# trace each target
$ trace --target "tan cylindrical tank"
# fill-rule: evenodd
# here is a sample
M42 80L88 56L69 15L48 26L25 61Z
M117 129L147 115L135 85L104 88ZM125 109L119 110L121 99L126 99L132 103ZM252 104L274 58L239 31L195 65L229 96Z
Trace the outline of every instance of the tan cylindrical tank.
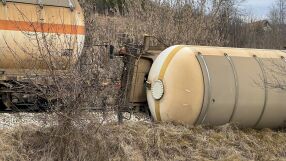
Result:
M275 50L242 49L196 46L172 46L161 53L154 62L150 71L148 80L152 85L151 89L147 89L147 97L150 110L155 120L162 121L173 121L193 125L199 124L216 125L221 125L232 122L237 123L242 127L265 128L276 128L285 126L286 116L286 91L280 83L286 82L286 77L281 70L286 70L286 52Z
M50 67L54 65L56 69L66 69L71 59L74 61L82 51L85 35L83 12L77 0L46 0L42 1L30 0L8 0L0 2L0 69L8 70L27 69L50 69Z

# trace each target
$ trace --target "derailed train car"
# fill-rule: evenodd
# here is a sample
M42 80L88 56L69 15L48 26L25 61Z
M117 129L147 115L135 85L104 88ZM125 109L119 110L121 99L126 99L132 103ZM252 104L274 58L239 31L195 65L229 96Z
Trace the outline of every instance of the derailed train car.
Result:
M146 37L144 47L138 52L124 53L126 62L125 73L122 78L122 85L123 107L138 107L149 108L154 119L158 121L173 121L193 125L203 124L214 125L220 125L232 122L237 123L242 127L264 128L262 127L276 128L285 126L286 116L286 91L284 86L278 83L285 83L286 55L285 51L273 50L242 49L181 45L168 47L150 45L150 37ZM46 0L42 1L34 0L5 0L0 3L0 95L1 101L0 110L12 110L19 107L28 108L33 107L40 100L39 96L27 92L32 86L25 81L41 77L45 77L50 71L61 73L74 65L82 50L85 36L84 20L82 11L77 0ZM123 108L119 111L127 110Z
M27 93L26 94L24 89L27 85L25 80L47 75L51 71L58 73L67 69L76 61L82 50L85 37L84 16L81 8L77 0L18 0L4 0L0 2L0 69L1 103L2 101L1 110L9 110L15 106L24 108L35 103L35 99Z
M127 91L127 106L139 107L148 106L153 118L158 121L172 121L192 125L198 125L202 124L211 125L221 125L229 123L237 123L240 127L263 128L276 128L285 127L286 119L286 91L285 87L286 77L286 52L278 50L244 49L183 45L167 47L150 46L148 42L150 38L146 37L145 41L145 45L140 55L136 55L137 59L133 62L134 66L131 71L131 77L127 82L132 82L130 90ZM125 80L123 83L128 85Z

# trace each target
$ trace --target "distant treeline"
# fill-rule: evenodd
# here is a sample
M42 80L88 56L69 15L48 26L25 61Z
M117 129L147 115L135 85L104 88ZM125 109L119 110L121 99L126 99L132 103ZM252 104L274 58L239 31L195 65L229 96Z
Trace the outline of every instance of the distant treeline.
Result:
M89 0L93 2L94 2L95 5L94 6L97 12L101 14L111 15L116 13L120 13L122 16L126 10L126 1L124 0Z
M244 0L86 0L90 2L94 12L110 16L123 16L121 24L116 25L126 29L125 33L132 34L136 38L145 33L158 37L168 44L190 44L201 45L224 46L250 48L266 48L283 49L286 45L286 0L274 0L273 5L267 16L263 19L259 19L238 7ZM124 22L124 18L129 20Z

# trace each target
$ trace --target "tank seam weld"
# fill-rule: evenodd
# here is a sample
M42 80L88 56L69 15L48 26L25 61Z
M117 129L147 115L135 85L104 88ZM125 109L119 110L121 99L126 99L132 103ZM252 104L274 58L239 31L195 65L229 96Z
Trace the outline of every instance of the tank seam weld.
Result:
M229 122L232 122L235 114L237 110L239 95L239 87L238 76L235 66L231 57L227 54L225 54L226 57L230 64L232 68L235 81L235 100L234 107L233 111L229 120Z
M254 126L254 127L258 128L257 127L261 121L264 115L266 108L266 107L268 100L268 91L267 82L267 78L265 70L261 61L256 55L254 55L254 59L256 60L260 67L262 72L263 78L264 88L265 92L264 105L260 116L258 120Z
M209 68L205 59L203 55L199 51L198 55L202 62L204 67L205 67L205 71L207 76L207 80L206 78L208 85L208 92L206 92L206 88L204 91L205 92L204 96L207 93L208 93L207 100L207 102L204 108L203 106L202 109L200 113L197 122L196 120L196 124L203 124L205 121L209 110L211 99L211 79L210 75ZM204 73L203 75L205 75ZM205 98L204 99L205 101Z

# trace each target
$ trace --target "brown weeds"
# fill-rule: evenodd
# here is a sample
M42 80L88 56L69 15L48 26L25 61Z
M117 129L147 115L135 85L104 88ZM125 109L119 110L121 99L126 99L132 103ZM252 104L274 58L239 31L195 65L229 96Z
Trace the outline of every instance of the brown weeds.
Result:
M284 132L274 131L268 129L260 130L247 129L241 130L232 125L227 125L219 127L191 127L175 124L156 124L141 122L130 122L122 125L114 124L110 124L102 125L100 129L94 124L85 127L70 129L68 133L61 132L61 134L65 133L65 137L55 135L58 128L52 128L41 129L30 127L22 127L10 130L0 130L1 143L0 146L1 156L0 160L124 160L128 161L153 160L286 160L286 135ZM60 147L65 145L65 149Z

